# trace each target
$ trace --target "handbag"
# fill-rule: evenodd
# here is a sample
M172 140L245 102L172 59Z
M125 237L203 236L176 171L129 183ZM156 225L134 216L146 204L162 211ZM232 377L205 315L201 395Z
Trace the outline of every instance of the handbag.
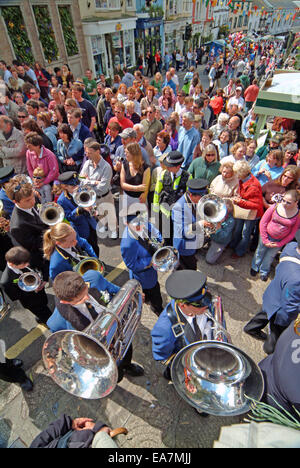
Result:
M257 216L257 210L254 210L242 208L237 205L234 205L233 216L235 219L250 220L255 220Z

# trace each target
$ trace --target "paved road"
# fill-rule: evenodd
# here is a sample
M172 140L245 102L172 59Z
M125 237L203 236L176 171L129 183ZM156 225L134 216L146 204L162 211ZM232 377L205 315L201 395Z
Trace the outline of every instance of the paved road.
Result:
M138 378L124 378L109 397L101 400L91 401L71 396L59 388L46 374L41 359L41 348L50 331L41 326L37 326L30 312L22 309L18 304L14 304L11 313L0 323L0 338L6 339L9 358L18 357L23 359L27 373L33 378L34 388L31 394L22 393L18 386L0 381L0 446L8 446L14 443L18 446L28 446L38 433L61 414L66 413L74 417L88 417L104 420L112 427L126 426L129 431L128 436L119 436L119 444L125 448L199 448L212 447L213 441L217 439L222 426L238 422L242 418L219 418L211 416L203 419L189 406L179 398L172 384L167 382L162 376L163 366L152 359L150 332L157 318L145 304L143 311L142 321L134 340L134 360L145 367L145 376ZM249 277L251 255L247 255L238 261L232 261L230 251L225 253L219 265L209 267L204 260L204 252L199 257L199 267L208 277L208 283L211 290L222 296L228 329L232 336L233 343L242 349L258 363L264 356L261 344L242 333L243 326L259 309L266 284L257 279ZM128 274L123 265L119 247L119 240L102 240L101 245L101 259L106 263L108 278L121 286L128 278ZM164 303L168 301L164 286L167 275L160 275ZM50 302L53 302L52 290L48 290ZM205 85L206 75L201 76ZM181 80L184 73L180 73Z

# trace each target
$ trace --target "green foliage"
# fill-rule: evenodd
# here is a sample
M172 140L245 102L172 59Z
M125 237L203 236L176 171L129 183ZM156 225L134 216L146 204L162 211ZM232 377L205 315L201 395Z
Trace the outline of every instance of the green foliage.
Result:
M45 58L48 63L58 60L59 56L59 52L58 47L56 43L55 36L52 26L48 8L47 6L40 6L34 5L33 10L36 21L37 26L39 35L39 39L42 45L44 53Z
M16 6L12 6L10 7L6 6L1 8L2 15L4 19L7 28L8 34L10 39L17 59L23 62L34 63L34 59L29 38L28 37L24 21L21 11L20 7Z
M58 7L64 38L68 57L69 56L73 56L78 54L79 52L78 48L77 41L74 29L72 15L71 11L70 6L60 6Z

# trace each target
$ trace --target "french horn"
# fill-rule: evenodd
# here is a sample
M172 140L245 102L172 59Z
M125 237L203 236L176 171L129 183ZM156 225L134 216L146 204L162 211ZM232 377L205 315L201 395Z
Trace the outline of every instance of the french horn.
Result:
M99 399L107 396L116 388L118 377L118 371L117 367L125 355L132 341L140 322L142 309L142 291L140 283L136 280L128 280L107 306L94 322L89 325L83 332L69 330L59 331L51 335L44 344L42 354L44 364L50 376L62 389L75 396L87 399Z
M54 202L50 202L40 206L39 215L42 222L47 225L52 226L62 222L64 220L65 214L63 208L58 204Z
M199 201L197 205L197 210L201 220L206 221L215 225L222 221L225 217L227 213L227 208L225 203L222 198L212 194L209 194L202 197ZM206 234L210 235L216 231L215 227L213 228L204 228Z

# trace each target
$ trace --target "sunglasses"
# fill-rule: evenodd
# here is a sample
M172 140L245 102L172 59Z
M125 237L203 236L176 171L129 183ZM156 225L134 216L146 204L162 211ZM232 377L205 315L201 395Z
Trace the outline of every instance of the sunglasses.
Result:
M18 119L25 119L27 116L22 115L18 115Z
M206 157L215 157L215 154L211 154L213 153L209 154L206 154Z

